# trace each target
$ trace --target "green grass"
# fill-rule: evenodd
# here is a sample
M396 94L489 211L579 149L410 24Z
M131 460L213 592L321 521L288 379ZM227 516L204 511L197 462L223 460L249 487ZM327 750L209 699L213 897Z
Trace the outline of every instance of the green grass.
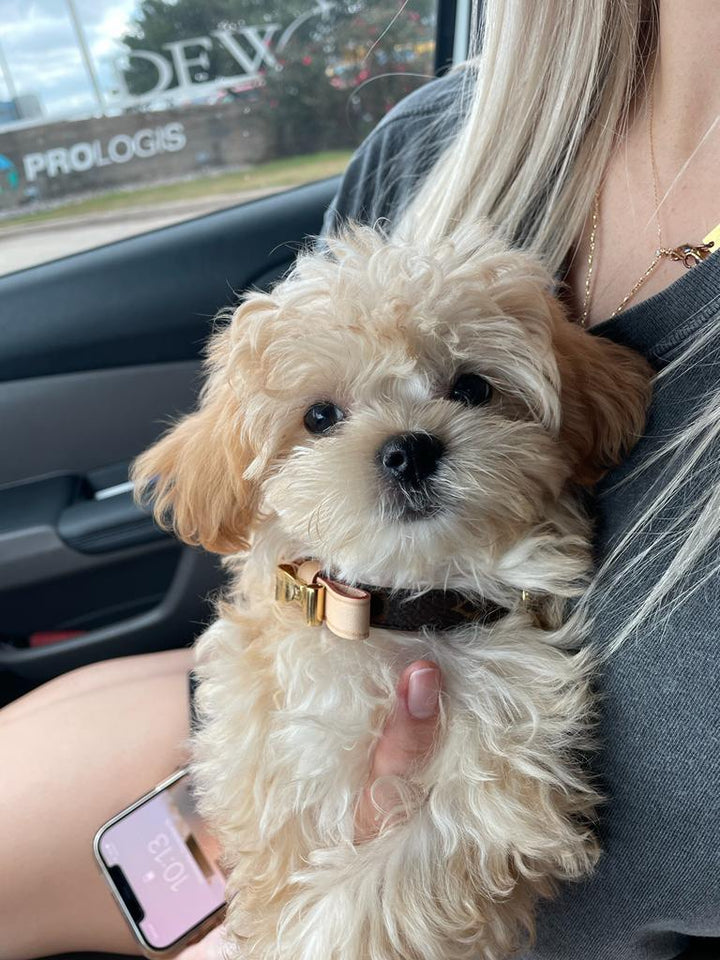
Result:
M22 224L102 213L138 206L147 207L186 200L198 199L266 188L290 187L336 175L345 168L351 155L350 151L329 151L266 162L246 170L222 174L202 176L194 180L154 186L141 187L136 190L113 191L50 210L26 214L0 222L0 230Z

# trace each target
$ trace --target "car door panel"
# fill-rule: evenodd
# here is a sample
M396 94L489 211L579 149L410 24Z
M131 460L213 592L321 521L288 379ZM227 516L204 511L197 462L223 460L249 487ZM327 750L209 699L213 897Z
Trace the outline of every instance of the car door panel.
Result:
M334 178L278 194L0 278L0 383L31 377L150 363L164 363L195 359L216 311L230 303L236 293L280 275L291 263L300 241L320 231L323 213L335 191L338 179Z
M188 361L109 368L16 380L0 384L0 450L7 452L0 460L0 487L59 472L84 474L102 465L129 460L140 449L151 442L173 417L189 409L195 398L200 380L200 362L198 358Z
M5 698L67 670L95 660L180 646L191 641L211 613L208 598L223 582L219 562L201 550L185 547L153 526L151 519L134 505L126 479L130 461L194 403L200 382L202 349L218 310L249 288L266 288L289 268L300 245L319 231L323 214L336 188L335 179L310 185L21 272L0 279L0 615L0 670L6 670Z

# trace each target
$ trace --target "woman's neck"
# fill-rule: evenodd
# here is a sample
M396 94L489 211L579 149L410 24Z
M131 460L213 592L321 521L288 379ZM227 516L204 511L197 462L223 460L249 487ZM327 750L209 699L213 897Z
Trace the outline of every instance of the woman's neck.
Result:
M684 242L697 244L720 222L720 79L717 72L720 49L720 0L697 0L690 7L675 0L660 0L660 24L658 50L651 76L654 114L652 143L647 102L638 103L625 136L619 140L607 168L602 187L590 317L591 324L610 317L650 265L660 244L672 248ZM632 307L677 280L684 273L683 265L663 259L627 304ZM588 230L580 241L569 277L577 310L583 302L589 254Z
M703 149L711 138L716 146L716 158L720 159L720 9L717 0L695 0L691 5L673 0L660 0L659 9L660 17L658 54L655 72L655 116L657 131L662 130L664 154L667 165L675 164L678 170L698 148Z

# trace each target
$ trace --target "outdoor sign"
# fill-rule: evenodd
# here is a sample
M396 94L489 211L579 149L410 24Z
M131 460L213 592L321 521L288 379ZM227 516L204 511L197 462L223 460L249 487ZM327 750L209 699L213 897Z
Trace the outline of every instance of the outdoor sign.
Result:
M145 104L161 96L169 104L209 94L235 85L261 82L261 69L278 67L276 55L282 53L299 27L314 16L326 16L336 5L328 0L317 0L316 4L309 10L297 17L283 30L280 23L252 25L233 30L225 28L211 30L207 35L178 40L162 45L168 54L164 56L156 51L136 49L126 52L117 62L117 75L124 90L112 100L112 105L125 107ZM132 95L124 86L122 66L134 58L144 60L152 66L157 80L152 87L140 94ZM199 68L201 72L211 68L208 53L216 45L222 47L238 65L238 72L233 75L217 77L210 80L195 79L192 68ZM171 87L174 77L178 82Z
M120 96L112 101L113 106L134 106L145 103L168 93L170 102L199 96L243 82L258 81L262 66L277 68L277 60L271 48L271 42L281 28L280 23L242 28L235 33L228 29L211 30L210 36L200 36L164 44L162 48L168 51L167 57L151 50L133 50L123 55L123 60L141 59L147 61L153 68L157 77L155 85L139 95L131 95L126 88ZM231 76L217 77L208 81L196 81L190 68L210 69L208 53L215 43L221 45L238 65L239 72ZM253 50L250 55L239 41L241 36ZM174 76L179 82L171 88ZM122 79L123 71L118 69L118 77Z
M141 129L132 135L121 133L104 142L99 139L78 142L68 147L54 147L42 152L27 153L21 158L27 183L35 182L41 173L51 178L64 174L79 173L116 164L122 164L136 158L147 159L166 152L176 152L184 149L187 143L184 126L181 122L172 122L162 126Z
M6 156L0 154L0 194L7 192L16 192L19 188L20 183L18 171L13 162Z

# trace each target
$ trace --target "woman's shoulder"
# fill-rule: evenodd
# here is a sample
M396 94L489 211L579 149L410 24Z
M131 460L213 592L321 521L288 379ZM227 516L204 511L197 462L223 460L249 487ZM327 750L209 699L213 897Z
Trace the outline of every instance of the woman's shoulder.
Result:
M459 128L468 87L468 74L463 70L457 70L428 83L405 98L382 119L355 153L344 175L338 192L325 217L323 233L332 232L345 220L373 223L380 219L390 219L405 203L423 177L428 173L442 148Z

